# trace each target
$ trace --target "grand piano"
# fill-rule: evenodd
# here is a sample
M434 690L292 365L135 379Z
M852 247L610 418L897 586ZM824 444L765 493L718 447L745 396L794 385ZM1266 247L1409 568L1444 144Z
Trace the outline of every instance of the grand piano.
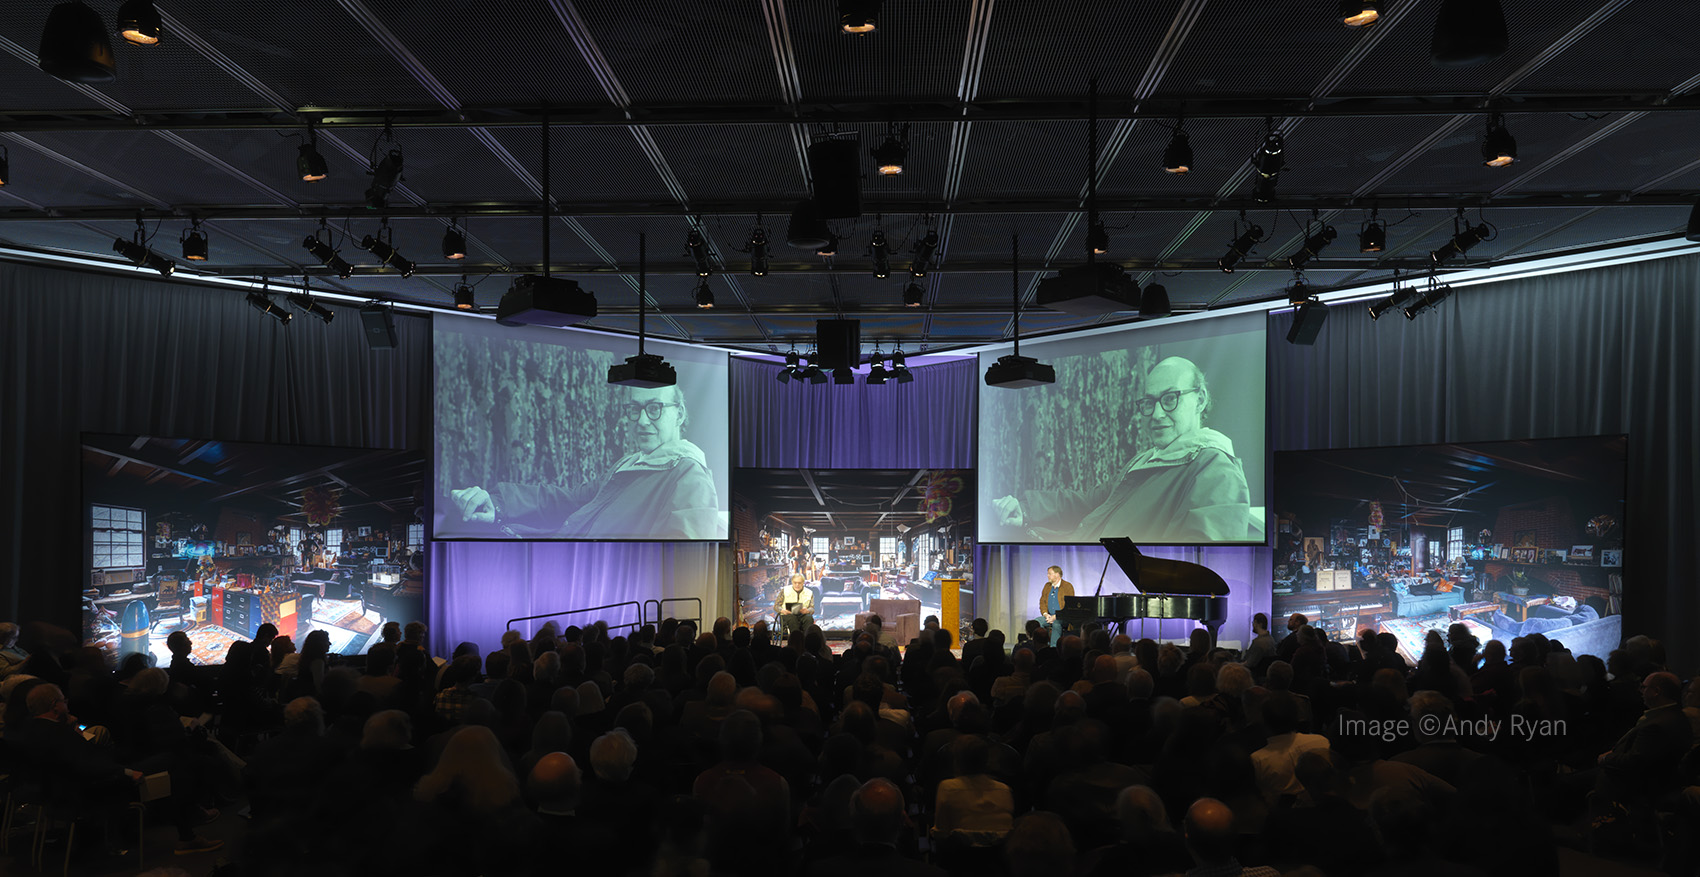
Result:
M1132 620L1190 619L1206 625L1214 642L1219 628L1226 621L1228 586L1219 574L1202 565L1183 561L1144 556L1129 538L1105 538L1100 540L1109 553L1105 574L1111 560L1124 571L1137 592L1064 597L1056 619L1065 630L1078 631L1090 624L1123 624Z

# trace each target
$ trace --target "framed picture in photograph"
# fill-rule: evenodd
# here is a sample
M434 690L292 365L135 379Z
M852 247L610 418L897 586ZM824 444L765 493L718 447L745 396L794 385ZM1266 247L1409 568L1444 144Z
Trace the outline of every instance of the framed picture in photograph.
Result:
M1600 566L1605 567L1618 568L1622 566L1622 549L1612 548L1600 550Z
M856 543L855 537L851 536L842 537L841 545L846 548L853 547Z
M1526 547L1520 546L1511 549L1511 558L1513 562L1529 564L1535 563L1539 549L1532 547Z
M1592 564L1595 560L1595 553L1593 545L1574 545L1570 550L1568 556L1568 560L1573 563L1577 563Z

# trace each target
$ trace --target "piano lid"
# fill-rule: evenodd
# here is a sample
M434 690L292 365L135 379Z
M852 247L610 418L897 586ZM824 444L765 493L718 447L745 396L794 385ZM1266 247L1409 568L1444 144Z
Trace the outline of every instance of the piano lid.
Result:
M1143 555L1131 539L1124 537L1110 537L1100 539L1112 559L1140 592L1147 594L1160 594L1226 596L1229 592L1228 586L1219 574L1201 564Z

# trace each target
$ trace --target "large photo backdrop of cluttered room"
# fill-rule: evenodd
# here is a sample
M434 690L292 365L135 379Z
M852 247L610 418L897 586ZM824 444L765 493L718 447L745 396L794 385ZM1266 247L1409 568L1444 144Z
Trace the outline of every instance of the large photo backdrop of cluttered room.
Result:
M1284 452L1275 456L1277 527L1272 606L1278 620L1300 614L1329 639L1361 642L1365 632L1381 640L1378 646L1415 665L1436 633L1447 649L1487 649L1492 641L1511 649L1515 639L1536 633L1563 644L1573 655L1605 658L1623 639L1621 612L1625 578L1625 476L1627 437L1621 435L1486 443Z
M150 655L162 667L179 651L196 664L221 663L234 642L254 639L265 624L299 648L324 648L328 653L362 654L387 623L425 620L424 518L422 509L425 457L420 452L229 442L215 440L85 434L82 441L85 583L81 598L84 640L122 661L133 654Z

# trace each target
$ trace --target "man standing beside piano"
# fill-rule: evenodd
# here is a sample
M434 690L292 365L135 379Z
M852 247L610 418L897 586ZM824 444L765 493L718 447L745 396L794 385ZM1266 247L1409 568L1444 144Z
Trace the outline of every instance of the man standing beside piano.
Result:
M1051 643L1056 643L1054 628L1057 613L1062 609L1065 597L1075 597L1074 585L1063 578L1061 566L1053 565L1047 568L1047 580L1042 588L1039 603L1041 621L1046 630L1052 634Z

